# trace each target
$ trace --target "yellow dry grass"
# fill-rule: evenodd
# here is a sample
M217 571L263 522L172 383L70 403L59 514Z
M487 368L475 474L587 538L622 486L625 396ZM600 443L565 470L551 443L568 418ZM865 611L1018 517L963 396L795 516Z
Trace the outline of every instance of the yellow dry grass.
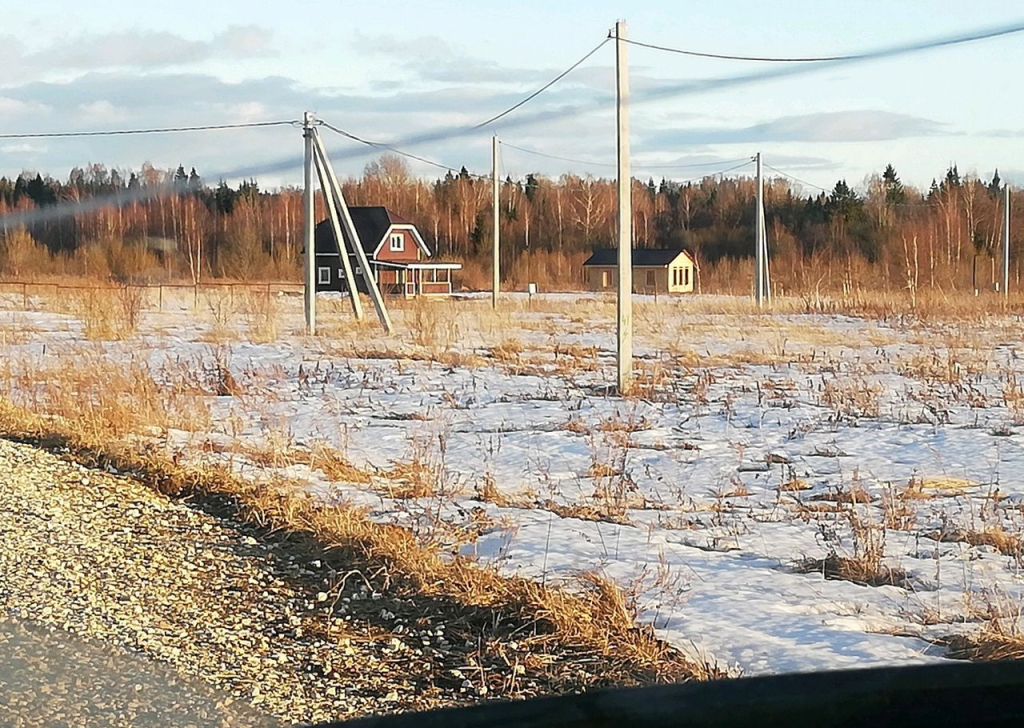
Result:
M66 448L88 462L132 472L160 492L180 497L218 496L232 500L240 518L267 527L312 538L326 550L342 550L371 568L384 569L395 588L430 598L446 599L465 608L484 608L512 616L537 629L539 637L576 653L591 665L600 664L604 678L623 683L720 678L717 668L690 660L654 636L652 629L639 625L617 586L596 576L587 576L576 591L546 586L526 578L508 577L459 557L452 558L421 543L410 529L374 522L362 509L346 505L329 505L295 488L240 479L225 468L185 465L157 452L140 452L108 438L89 438L72 422L63 423L43 418L0 398L0 436L30 442L56 449Z

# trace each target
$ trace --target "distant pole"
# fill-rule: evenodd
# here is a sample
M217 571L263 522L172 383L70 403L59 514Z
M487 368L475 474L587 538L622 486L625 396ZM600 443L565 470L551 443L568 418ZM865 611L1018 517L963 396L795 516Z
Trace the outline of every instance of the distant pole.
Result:
M492 261L492 308L497 308L500 288L500 193L498 167L499 147L498 138L495 134L492 138L492 176L493 238Z
M316 279L315 275L314 204L313 179L313 115L309 112L304 112L303 121L304 155L304 203L305 279L304 301L306 333L312 337L316 332L315 297Z
M619 20L615 27L616 48L617 148L618 243L617 324L617 384L620 395L628 393L632 385L632 230L631 181L629 129L629 95L628 50L626 42L627 27L625 20Z
M763 307L765 293L764 226L763 203L763 185L761 152L758 152L755 157L756 165L756 199L755 222L755 301L758 308Z
M762 201L760 206L761 216L762 261L762 265L764 277L764 298L766 303L770 305L772 300L771 271L767 234L766 217L764 202L763 185L762 187Z
M1004 205L1004 245L1003 276L1003 292L1004 298L1008 298L1009 290L1009 277L1011 218L1011 191L1008 182L1004 189L1005 196Z

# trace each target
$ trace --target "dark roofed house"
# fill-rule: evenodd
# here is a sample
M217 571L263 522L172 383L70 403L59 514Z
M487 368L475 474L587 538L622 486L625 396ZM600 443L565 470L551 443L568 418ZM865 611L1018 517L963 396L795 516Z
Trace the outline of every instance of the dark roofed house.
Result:
M684 249L640 249L632 250L633 292L650 294L663 293L685 293L694 291L694 262L692 256ZM617 285L617 249L598 249L583 263L589 291L615 290Z
M451 293L451 272L461 268L460 264L428 260L433 254L414 225L381 205L368 207L350 207L349 212L374 276L383 293L408 297L423 295L447 295ZM325 219L315 226L315 239L317 291L346 291L347 287L339 250L330 221ZM352 271L355 275L358 290L366 293L357 259L351 252L353 248L344 233Z

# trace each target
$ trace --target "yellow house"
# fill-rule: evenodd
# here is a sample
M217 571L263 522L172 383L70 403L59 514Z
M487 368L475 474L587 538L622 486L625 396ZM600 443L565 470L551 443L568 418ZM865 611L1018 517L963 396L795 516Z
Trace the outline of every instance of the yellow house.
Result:
M690 254L682 249L634 249L632 253L633 275L633 292L647 294L684 293L692 292L695 286L694 261ZM615 290L617 285L617 249L598 249L583 263L588 290L594 291Z

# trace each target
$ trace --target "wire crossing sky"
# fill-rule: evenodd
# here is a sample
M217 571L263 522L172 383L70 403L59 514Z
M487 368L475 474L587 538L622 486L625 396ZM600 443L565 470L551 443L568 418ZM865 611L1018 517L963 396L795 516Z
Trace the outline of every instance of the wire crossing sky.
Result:
M205 179L258 177L265 186L298 182L300 140L290 121L309 108L357 146L334 145L332 156L342 174L358 174L367 159L384 150L402 154L416 174L435 175L437 170L488 172L491 132L522 153L516 170L550 173L598 171L614 158L611 24L623 10L600 0L549 7L525 2L510 10L433 2L429 10L401 1L386 10L348 7L342 15L332 2L317 8L325 27L338 20L329 43L310 43L310 29L279 9L250 7L230 0L202 10L210 30L200 37L186 19L192 0L143 14L132 7L115 14L101 2L87 8L58 0L45 10L12 10L0 50L0 175L33 168L62 178L71 167L97 163L138 169L145 160L160 168L196 166ZM956 161L962 170L1024 180L1024 102L1005 92L1014 67L1024 63L1023 24L1006 5L982 0L968 9L949 8L942 14L872 1L846 11L799 1L768 9L740 0L735 8L693 8L682 14L669 4L629 9L635 166L639 172L724 168L756 151L813 187L829 188L841 176L856 184L891 161L908 183L921 186ZM75 27L73 36L54 30Z

